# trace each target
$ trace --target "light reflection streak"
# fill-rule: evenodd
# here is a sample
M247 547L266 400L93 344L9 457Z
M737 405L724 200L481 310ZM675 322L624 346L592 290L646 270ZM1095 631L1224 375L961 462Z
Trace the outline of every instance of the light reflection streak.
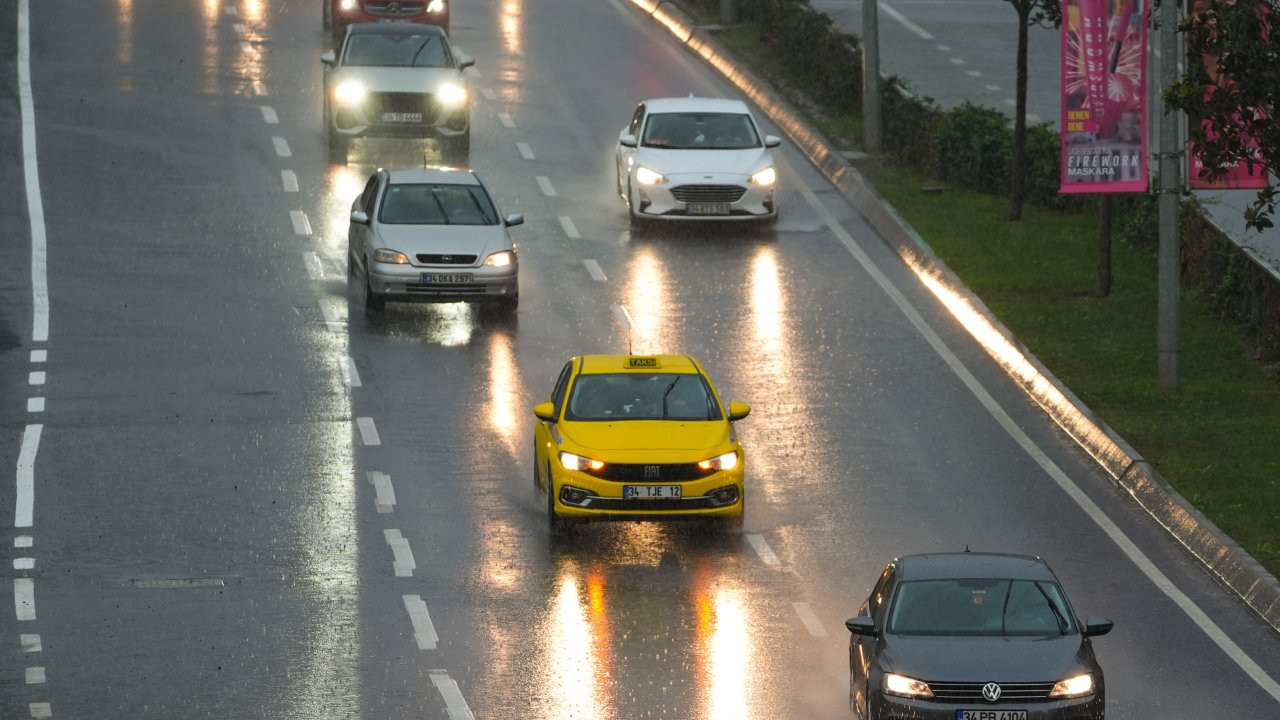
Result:
M506 56L518 56L522 54L523 0L503 0L500 10L499 25Z
M119 65L131 65L133 60L134 46L134 15L133 0L117 0L117 16L118 36L116 52L116 60ZM132 87L122 87L121 90L132 90ZM131 84L133 80L124 80ZM126 74L121 77L131 77Z
M427 334L427 339L446 347L455 347L464 346L470 343L475 324L473 316L473 309L470 303L458 302L430 306L435 310L438 320L431 328Z
M665 293L667 282L666 270L652 248L646 247L636 253L628 274L628 284L625 294L628 299L627 308L631 321L629 344L631 353L661 353L675 348L665 348L661 334L662 319L667 306Z
M345 256L347 251L348 233L352 203L362 192L369 177L354 167L343 165L332 165L328 176L329 194L328 192L326 215L330 218L329 223L330 230L322 234L332 251L339 251Z
M607 609L603 600L603 579L599 572L589 572L586 579L588 603L585 608L576 565L569 560L560 570L559 586L552 601L550 627L545 635L547 640L545 668L549 669L552 676L552 686L547 688L550 704L547 716L553 718L586 718L592 720L607 720L610 716L609 709L601 696L601 683L610 676Z
M700 591L696 598L698 648L705 682L703 686L708 720L748 720L750 716L744 682L751 674L749 658L751 647L747 633L749 625L738 590L716 587L710 596Z
M750 302L752 330L744 356L753 357L753 374L749 388L758 394L744 400L769 413L783 418L783 427L796 427L796 418L787 416L796 412L792 396L795 391L794 363L790 361L784 321L787 305L776 249L770 245L758 249L751 261L751 279ZM768 451L764 446L756 453L748 446L749 459L748 472L750 478L786 477L787 456ZM782 502L786 499L776 484L753 482L751 492L763 492L770 502ZM785 434L773 441L794 448L794 438Z
M241 0L240 14L244 19L246 23L251 23L255 25L261 24L265 17L265 6L263 0Z
M221 86L220 82L222 75L219 69L219 57L221 45L218 41L218 34L221 6L221 0L204 0L202 7L203 33L203 60L201 68L204 75L203 92L207 95L216 95L221 93Z
M503 439L512 455L517 456L517 443L519 439L519 421L518 414L520 379L514 356L511 337L504 333L495 333L492 337L491 356L489 361L490 373L490 423L498 434Z

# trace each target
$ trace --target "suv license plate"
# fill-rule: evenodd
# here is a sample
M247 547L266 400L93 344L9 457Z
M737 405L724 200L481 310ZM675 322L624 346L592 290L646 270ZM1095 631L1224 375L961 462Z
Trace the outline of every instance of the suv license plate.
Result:
M728 215L730 212L730 207L728 203L686 203L686 212L691 215Z
M956 710L955 720L1027 720L1027 710L987 710Z
M422 113L400 112L385 112L381 114L382 122L387 123L421 123L423 117Z
M681 486L645 485L624 485L623 490L623 497L629 499L673 499L681 497Z
M423 284L431 285L438 284L467 284L473 282L473 275L470 273L422 273L421 279Z

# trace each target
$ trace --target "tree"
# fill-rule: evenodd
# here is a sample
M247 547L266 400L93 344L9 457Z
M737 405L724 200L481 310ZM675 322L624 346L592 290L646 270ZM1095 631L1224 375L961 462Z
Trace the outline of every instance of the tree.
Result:
M1026 100L1028 76L1027 59L1028 28L1033 24L1045 27L1060 27L1062 13L1061 0L1006 0L1016 11L1019 21L1016 63L1016 103L1014 121L1009 219L1013 221L1020 220L1025 197L1026 173L1025 143L1026 139Z
M1184 37L1188 56L1184 74L1163 95L1167 103L1201 121L1189 124L1189 141L1198 148L1210 180L1220 179L1236 163L1254 164L1259 160L1272 169L1280 168L1280 51L1280 26L1280 3L1276 0L1196 0L1179 27ZM1243 213L1248 226L1261 230L1272 226L1278 198L1276 186L1268 173L1267 186L1259 191L1256 201Z

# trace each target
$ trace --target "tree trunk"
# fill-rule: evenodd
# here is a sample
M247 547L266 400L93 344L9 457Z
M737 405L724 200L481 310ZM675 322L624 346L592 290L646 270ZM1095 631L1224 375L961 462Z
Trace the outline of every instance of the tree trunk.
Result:
M1101 194L1099 198L1099 215L1100 219L1099 230L1098 281L1096 295L1099 299L1108 297L1112 288L1112 265L1111 261L1112 237L1113 196L1109 194Z
M1019 17L1018 40L1016 60L1016 96L1012 156L1012 173L1010 193L1009 221L1017 221L1021 219L1025 193L1026 163L1025 152L1026 130L1026 100L1028 76L1027 53L1029 16L1033 0L1019 0L1013 3Z

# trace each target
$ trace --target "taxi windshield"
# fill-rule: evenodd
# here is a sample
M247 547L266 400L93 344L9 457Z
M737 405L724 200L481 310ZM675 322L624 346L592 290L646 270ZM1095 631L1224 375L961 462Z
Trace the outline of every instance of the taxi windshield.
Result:
M946 579L904 582L896 592L888 620L888 631L893 634L963 636L1066 635L1075 629L1063 595L1056 583L1042 581L995 579Z
M584 374L578 377L571 390L565 414L566 419L581 421L655 420L706 421L723 419L719 406L702 376L695 373L631 373Z

